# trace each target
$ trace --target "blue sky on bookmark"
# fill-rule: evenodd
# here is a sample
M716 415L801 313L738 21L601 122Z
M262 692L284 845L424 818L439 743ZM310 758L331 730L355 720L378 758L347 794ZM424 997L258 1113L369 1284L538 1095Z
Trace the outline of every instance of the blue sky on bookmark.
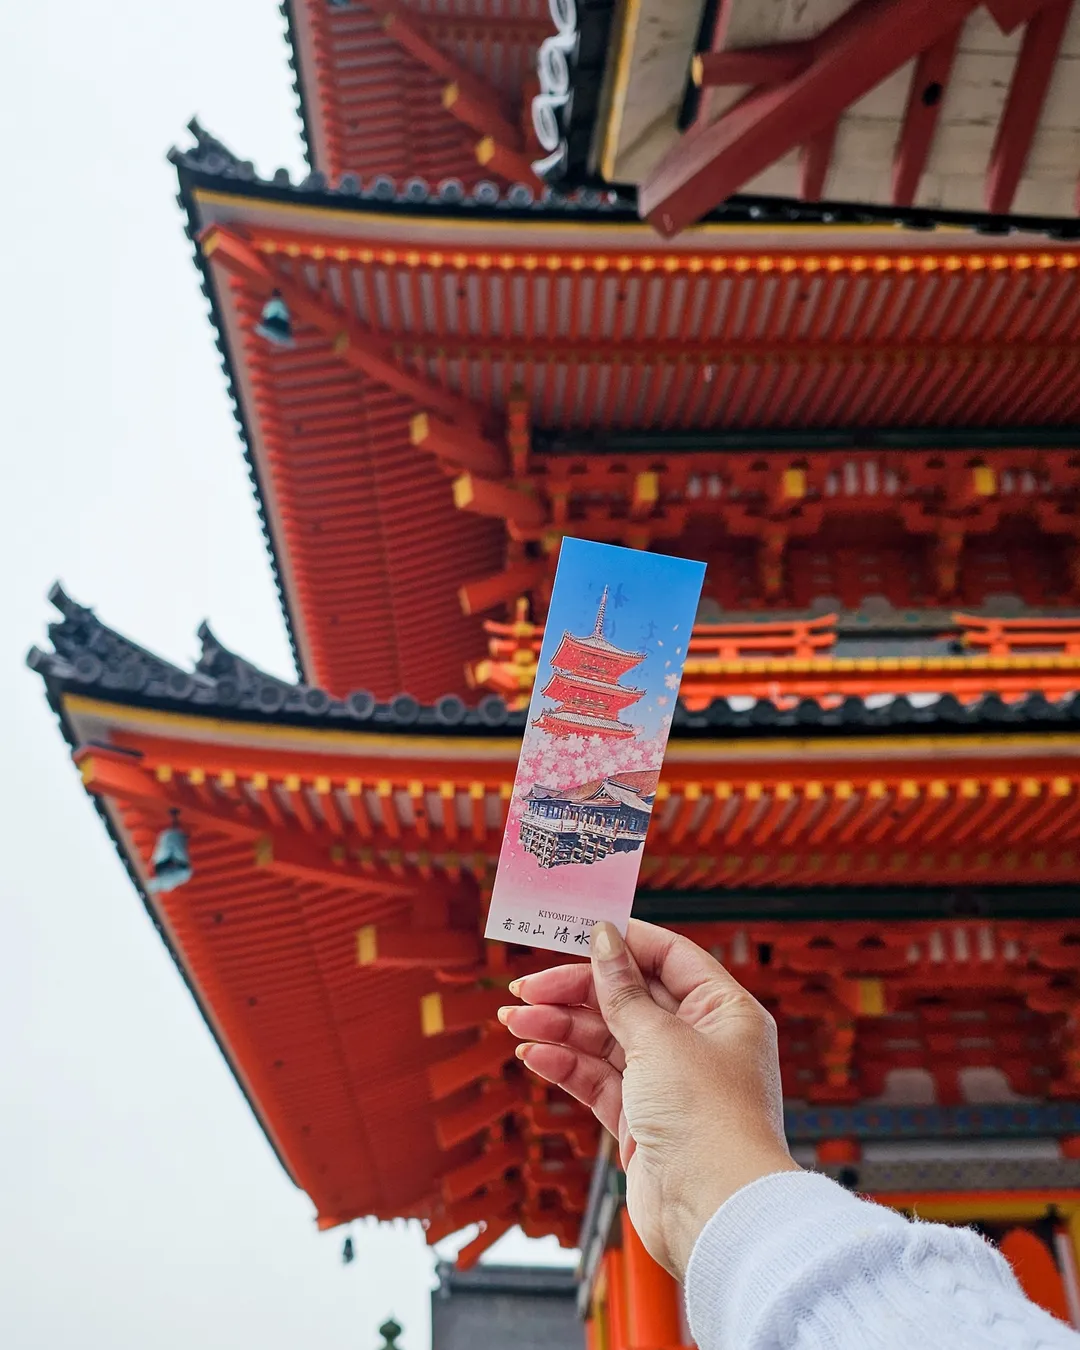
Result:
M536 688L543 689L551 676L551 662L565 631L580 638L593 633L605 588L607 592L602 624L602 637L622 650L644 654L644 659L627 677L626 682L646 691L628 715L646 737L655 734L672 712L706 567L695 561L566 537L562 543L555 586L547 622Z

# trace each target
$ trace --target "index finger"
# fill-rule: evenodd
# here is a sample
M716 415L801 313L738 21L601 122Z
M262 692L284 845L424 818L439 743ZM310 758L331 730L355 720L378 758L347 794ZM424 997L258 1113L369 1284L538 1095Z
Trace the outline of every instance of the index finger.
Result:
M522 977L510 984L510 992L525 1003L589 1008L599 1012L599 1005L594 986L591 965L576 963L552 968ZM648 989L655 1002L667 1012L676 1012L680 1002L670 994L657 977L645 977Z
M599 1009L593 986L591 965L587 963L575 963L551 968L525 976L511 983L510 992L526 1002L574 1006L586 1006Z
M657 980L680 1003L695 989L707 981L721 982L730 987L741 989L740 985L718 961L689 938L662 927L631 918L626 938L627 944L646 980Z
M706 981L721 982L730 987L741 988L723 966L690 939L665 928L631 919L627 934L627 943L657 1002L671 1012L695 989ZM512 992L527 1002L598 1007L593 984L591 964L576 963L552 968L524 977L515 982Z

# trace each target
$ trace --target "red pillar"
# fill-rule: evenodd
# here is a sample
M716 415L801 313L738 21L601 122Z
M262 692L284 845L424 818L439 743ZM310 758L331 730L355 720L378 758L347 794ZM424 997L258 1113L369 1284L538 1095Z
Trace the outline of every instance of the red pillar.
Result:
M627 1323L626 1288L623 1254L621 1250L610 1250L605 1257L607 1293L606 1313L607 1345L606 1350L628 1350L629 1345Z
M681 1344L680 1291L677 1282L649 1255L626 1214L623 1210L622 1219L623 1246L622 1251L625 1277L628 1344L631 1350L666 1350Z
M861 1157L861 1147L858 1140L845 1138L820 1140L815 1149L817 1162L822 1165L853 1164L858 1162Z

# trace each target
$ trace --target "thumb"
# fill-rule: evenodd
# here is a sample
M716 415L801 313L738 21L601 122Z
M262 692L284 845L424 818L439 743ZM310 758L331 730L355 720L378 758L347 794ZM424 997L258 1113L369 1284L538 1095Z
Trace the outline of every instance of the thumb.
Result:
M600 1011L610 1031L626 1052L630 1053L645 1034L656 1032L659 1022L667 1020L667 1016L653 999L645 980L630 950L614 925L605 921L596 924L591 931L590 940L593 980Z

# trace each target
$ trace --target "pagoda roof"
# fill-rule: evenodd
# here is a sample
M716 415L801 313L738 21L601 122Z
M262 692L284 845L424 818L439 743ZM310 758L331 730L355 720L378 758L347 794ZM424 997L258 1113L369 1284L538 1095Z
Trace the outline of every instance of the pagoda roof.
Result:
M478 475L451 482L470 454L500 456L512 393L520 384L540 446L544 435L669 427L672 432L735 429L749 418L761 431L828 428L847 412L896 430L957 423L959 414L941 391L961 387L974 420L994 429L1064 425L1080 388L1080 359L1055 336L1076 301L1077 257L1060 247L1033 254L969 232L949 236L903 235L876 225L755 222L737 213L663 246L619 204L525 206L477 191L465 201L387 182L330 191L317 176L301 188L255 180L252 169L199 129L194 152L175 155L191 232L202 240L198 252L301 673L340 694L361 683L385 699L406 688L426 701L467 687L463 667L485 647L480 616L462 613L457 587L509 567L507 517ZM260 311L275 284L298 306L293 347L274 347L254 333ZM474 429L460 453L427 450L414 423L419 414ZM713 329L700 330L694 316L721 302ZM1016 307L1036 281L1039 304L1025 316ZM778 330L789 302L806 318ZM935 379L920 378L931 337ZM933 334L944 315L951 316L948 337ZM594 289L612 302L586 303ZM862 335L847 327L857 312Z
M479 936L482 892L494 874L525 717L490 699L470 710L454 696L433 705L361 696L337 701L319 690L275 680L231 652L204 626L202 656L190 672L164 661L107 627L57 588L50 649L30 652L83 777L149 911L283 1164L311 1197L323 1227L366 1214L424 1218L431 1240L484 1217L575 1240L595 1126L584 1114L560 1114L522 1095L509 1039L492 1019L503 985L540 958L511 948L502 972L489 971ZM868 890L863 909L839 907L872 930L876 905L887 914L948 914L957 887L978 887L975 914L1062 914L1061 888L1080 880L1080 705L1032 696L1015 705L910 707L901 717L848 700L842 708L780 710L770 704L677 717L663 774L616 774L607 788L656 796L651 844L642 864L642 898L709 920L752 891L778 914L812 914L816 887ZM193 877L174 892L149 887L154 841L175 808L189 837ZM514 1115L518 1131L497 1148L483 1140L494 1113ZM1012 989L1027 957L1014 969L990 963L980 976ZM854 850L844 839L862 827L886 841ZM528 1149L542 1137L545 1162L534 1176ZM949 820L962 823L936 844L928 837ZM916 899L887 883L919 879ZM550 1165L561 1157L557 1200L552 1198ZM425 924L412 928L412 907L422 896ZM474 1087L485 1076L496 1081L495 1099ZM440 984L433 972L445 965L454 979Z
M553 681L557 679L576 688L599 691L606 694L616 693L625 698L626 707L643 696L645 690L608 681L596 680L577 674L553 664L552 668L553 676L545 688L550 688Z
M544 709L536 720L537 725L542 722L563 723L569 726L581 728L582 734L586 734L591 731L616 730L628 735L634 730L630 725L615 719L575 712L565 708L557 707Z
M193 119L187 125L195 144L170 149L169 159L182 173L181 187L199 185L209 190L242 186L251 197L347 212L364 211L468 218L520 223L528 218L580 226L585 219L635 227L641 244L660 254L681 248L677 239L662 239L638 214L634 189L590 181L564 183L506 183L488 179L469 182L408 171L335 176L314 165L298 183L284 167L267 177L260 176L253 164ZM802 237L819 252L865 246L919 253L929 249L980 247L990 253L1007 247L1066 246L1080 238L1080 222L1017 212L1005 218L985 212L952 210L940 207L894 209L865 202L806 202L757 194L736 194L704 215L690 233L694 247L701 248L703 229L724 227L732 249L768 250ZM624 235L621 241L632 247L632 239Z
M594 633L582 637L567 631L563 635L562 641L567 643L629 660L632 659L637 663L644 660L647 653L643 652L635 652L621 648L607 639L602 634Z
M474 181L492 175L478 156L478 144L485 134L503 135L520 154L520 175L528 174L527 134L529 111L521 96L533 73L539 43L555 32L545 6L532 0L478 0L441 6L427 0L285 0L282 5L306 150L311 166L335 178L345 174L423 175L437 180L451 177ZM472 96L468 104L447 94L451 85Z
M49 593L62 618L48 628L52 650L32 649L27 660L54 691L120 700L134 707L317 730L362 730L364 734L500 740L512 745L527 726L527 708L511 709L501 696L492 693L469 703L453 691L425 702L406 692L382 701L363 687L338 698L316 685L288 683L262 671L224 646L206 623L198 629L203 652L191 672L168 662L101 622L92 609L75 602L58 583ZM1071 692L1050 698L1040 688L1041 669L1037 664L1030 669L1030 692L1005 698L995 692L962 700L948 693L890 694L882 688L865 697L784 699L781 673L776 698L739 696L715 698L707 708L688 710L679 699L672 712L672 742L803 734L826 737L937 732L982 734L1024 728L1060 732L1080 726L1080 695ZM904 687L907 675L900 661L887 660L898 690Z

